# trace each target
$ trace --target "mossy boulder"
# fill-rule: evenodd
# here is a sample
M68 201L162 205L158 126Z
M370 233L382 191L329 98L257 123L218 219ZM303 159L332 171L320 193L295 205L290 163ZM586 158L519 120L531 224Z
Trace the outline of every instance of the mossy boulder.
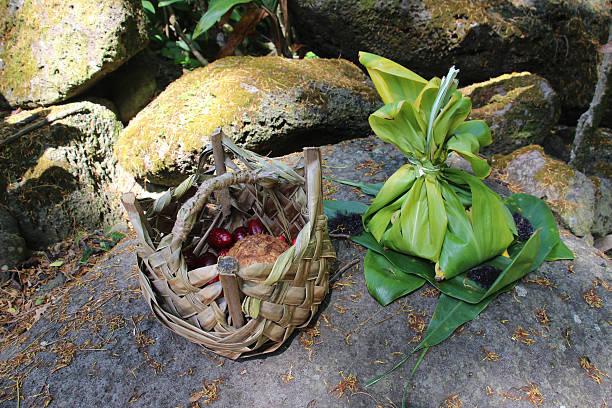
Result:
M123 126L110 109L98 103L84 101L12 114L4 113L0 126L0 134L9 135L25 126L19 122L37 113L37 120L52 115L77 109L75 113L26 133L16 140L0 147L0 171L7 184L6 202L18 223L21 233L30 248L41 248L74 235L79 230L93 230L111 225L116 222L120 214L120 205L114 191L122 187L113 187L120 175L117 170L112 148Z
M367 120L369 114L382 104L363 73L352 63L339 59L313 59L295 60L276 57L228 57L188 73L173 83L133 119L121 134L115 150L119 164L137 178L146 178L151 182L164 185L175 185L187 176L197 161L198 154L205 148L214 129L220 126L226 134L249 149L263 153L276 155L295 151L306 145L318 145L366 135L370 132Z
M485 82L474 84L460 90L463 94L470 97L472 101L472 111L469 118L484 120L490 127L493 139L493 143L481 150L485 154L508 154L521 147L532 144L541 144L550 133L553 126L557 123L560 113L559 99L548 82L543 78L537 75L524 72L503 75Z
M22 0L0 0L0 93L10 106L31 107L54 104L76 95L91 86L106 74L114 70L147 45L148 40L141 0L101 0L94 3L86 0L68 1Z
M577 236L590 236L594 223L595 211L596 188L592 181L585 175L569 166L565 163L551 158L546 155L542 147L530 144L506 156L496 155L493 160L494 168L500 172L501 178L514 192L522 192L536 196L545 200L551 209L568 228Z
M453 0L445 1L431 0L415 1L381 0L289 0L299 41L306 44L319 56L330 57L341 56L356 62L359 50L375 53L391 59L427 78L445 75L452 64L461 70L459 78L462 85L480 82L506 73L527 71L539 74L548 80L559 94L565 115L575 120L588 106L592 98L597 78L597 67L602 55L597 52L598 45L607 42L608 29L612 18L612 2L596 0L561 1L553 0L518 1L514 0Z

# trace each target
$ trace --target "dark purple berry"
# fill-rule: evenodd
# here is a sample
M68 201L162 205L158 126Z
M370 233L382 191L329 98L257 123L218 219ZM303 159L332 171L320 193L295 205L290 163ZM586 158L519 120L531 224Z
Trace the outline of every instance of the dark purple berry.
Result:
M501 269L488 265L481 265L471 269L467 271L467 277L471 280L477 283L484 288L487 289L493 284L501 272Z
M528 240L534 232L534 228L530 221L519 213L514 211L513 217L516 227L518 235L518 241L524 242Z

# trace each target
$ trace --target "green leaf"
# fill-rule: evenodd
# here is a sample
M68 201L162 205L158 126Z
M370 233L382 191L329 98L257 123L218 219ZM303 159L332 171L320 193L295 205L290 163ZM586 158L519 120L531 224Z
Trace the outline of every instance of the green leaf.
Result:
M460 170L454 169L444 169L443 178L452 181L457 185L468 184L472 196L471 219L469 219L462 204L451 188L444 181L440 181L448 220L448 227L440 256L440 271L447 280L504 252L512 242L514 238L513 233L514 223L511 215L499 196L488 188L481 180Z
M450 137L446 144L447 151L454 151L456 152L470 163L475 175L480 178L484 178L488 176L491 170L487 160L478 156L479 148L480 147L479 140L473 135L468 133L456 134Z
M40 297L36 299L35 304L37 306L41 304L44 300L44 297Z
M359 60L361 64L365 66L377 90L385 104L403 100L407 100L411 103L413 103L427 83L427 81L415 73L396 63L380 56L362 51L359 54Z
M57 260L55 261L48 266L55 267L59 267L63 265L64 263L64 261L62 260Z
M86 246L86 249L81 258L79 262L81 264L82 264L86 263L90 256L94 253L94 249L88 246Z
M534 265L533 270L540 266L544 260L569 259L574 259L573 254L560 239L557 224L551 211L544 201L534 196L525 194L514 194L505 200L506 205L512 213L517 212L529 220L535 229L540 229L541 241L541 247ZM515 252L521 246L519 245L515 248Z
M113 241L113 244L115 244L125 237L125 235L124 234L117 231L115 231L105 235Z
M159 8L164 7L177 3L186 3L185 0L162 0L164 1L159 1L158 6Z
M395 267L407 274L412 274L425 279L444 294L469 303L476 304L505 286L521 278L532 270L532 266L539 247L539 232L536 232L522 248L520 252L510 259L500 256L494 258L486 262L502 270L499 276L489 290L484 289L474 282L468 279L466 271L450 279L439 282L435 280L434 265L426 260L387 249L377 242L370 233L365 232L361 235L350 239L355 242L382 255Z
M370 293L381 305L385 306L400 297L410 293L419 288L427 281L417 276L407 274L393 266L385 257L373 251L368 250L364 260L364 270L366 283Z
M458 126L454 133L456 135L466 134L470 134L477 138L479 142L480 147L484 147L490 145L492 142L492 138L490 130L488 126L484 121L480 120L473 120L469 121L466 121Z
M193 34L193 39L195 39L203 33L205 32L216 23L233 7L239 4L242 4L250 2L250 0L211 0L207 11L198 22Z
M436 146L442 146L447 139L467 117L471 110L471 103L470 99L462 97L461 92L457 91L452 94L451 100L448 103L436 118L433 127L433 138ZM443 151L446 149L439 149L439 151ZM443 160L447 159L443 156Z
M145 0L143 0L142 3L143 9L148 12L154 15L155 13L155 8L151 1Z
M434 313L422 340L414 349L413 353L425 347L431 347L440 343L450 336L458 327L467 322L472 320L485 309L488 304L500 294L511 289L515 285L511 284L501 289L487 297L478 303L474 304L467 303L460 300L444 294L440 295Z
M383 235L381 242L384 246L403 253L417 255L437 263L440 254L447 225L447 218L446 214L435 176L427 174L418 178L407 193L407 197L403 201L399 215L391 226Z
M429 113L427 124L426 138L427 154L430 160L433 160L434 153L438 147L442 145L443 141L437 141L435 128L438 121L445 113L444 112L450 107L447 104L448 95L453 95L457 100L456 93L452 92L456 88L456 84L453 88L454 83L454 79L459 71L453 66L442 80L436 96L430 109L426 109Z
M406 362L412 355L421 349L423 350L420 357L413 368L409 378L410 379L422 361L427 351L431 347L438 344L446 339L460 326L465 323L474 319L481 312L485 309L488 304L500 294L511 289L515 286L512 284L483 300L477 304L470 304L443 294L439 297L434 314L429 324L423 339L415 348L412 352L404 357L394 365L391 369L367 382L365 386L370 386L394 371Z
M360 188L363 193L370 195L376 195L380 190L384 183L374 183L372 184L356 182L334 178L329 176L323 176L323 178L331 180L338 183L347 185Z
M356 201L343 201L323 200L324 214L330 219L337 216L339 214L347 215L354 214L362 214L368 209L368 205L362 202Z
M425 139L426 125L420 115L408 101L400 101L387 104L382 107L369 116L369 123L372 129L378 137L387 142L394 144L401 151L408 156L419 159L425 158L426 152Z
M545 261L551 261L565 259L571 260L574 259L574 255L572 251L561 241L556 245L554 246L550 253L546 256Z

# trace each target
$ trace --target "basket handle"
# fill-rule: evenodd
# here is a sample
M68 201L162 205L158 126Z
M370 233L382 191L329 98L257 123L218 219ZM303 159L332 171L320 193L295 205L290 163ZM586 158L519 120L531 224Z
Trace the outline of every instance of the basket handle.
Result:
M263 179L270 178L271 174L258 171L239 171L237 172L230 172L208 180L203 183L198 189L196 193L182 205L177 214L177 219L172 230L173 237L170 246L173 251L180 249L187 236L195 223L197 215L201 210L211 194L215 191L227 188L235 184L247 183L252 184L257 182Z
M303 149L304 155L304 164L306 184L307 203L307 207L309 218L311 225L311 238L313 234L316 236L316 244L312 259L318 259L320 254L324 227L326 223L323 210L322 190L322 186L321 182L322 178L321 153L320 148L316 147L306 147Z

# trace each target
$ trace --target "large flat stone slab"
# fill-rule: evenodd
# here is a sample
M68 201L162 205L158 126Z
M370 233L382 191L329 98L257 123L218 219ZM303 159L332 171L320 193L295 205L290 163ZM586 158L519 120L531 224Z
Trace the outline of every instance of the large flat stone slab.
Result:
M8 374L25 373L19 383L21 406L43 405L47 394L52 400L49 407L98 406L163 407L186 407L197 401L201 406L214 395L213 407L348 407L398 406L416 355L395 372L368 389L365 382L388 369L415 345L432 315L437 300L429 285L383 309L368 293L363 279L363 248L346 240L334 240L340 266L356 258L360 264L344 272L334 285L313 326L300 331L277 352L267 356L235 361L221 358L168 331L152 317L139 294L136 272L135 240L125 240L81 279L70 282L41 320L26 333L27 339L0 353L0 365L3 406L16 406L16 383ZM612 372L612 360L609 349L612 330L609 322L611 261L585 242L563 231L562 240L576 253L576 260L547 263L518 283L514 291L500 296L475 320L461 327L453 336L429 351L408 387L407 404L412 407L462 406L467 407L597 407L612 400L611 379L602 374L598 384L594 367L608 374ZM402 155L391 146L369 137L323 148L325 174L372 183L386 177L404 161ZM325 181L327 198L364 200L356 190ZM15 362L24 364L11 371ZM590 370L591 378L580 363Z

